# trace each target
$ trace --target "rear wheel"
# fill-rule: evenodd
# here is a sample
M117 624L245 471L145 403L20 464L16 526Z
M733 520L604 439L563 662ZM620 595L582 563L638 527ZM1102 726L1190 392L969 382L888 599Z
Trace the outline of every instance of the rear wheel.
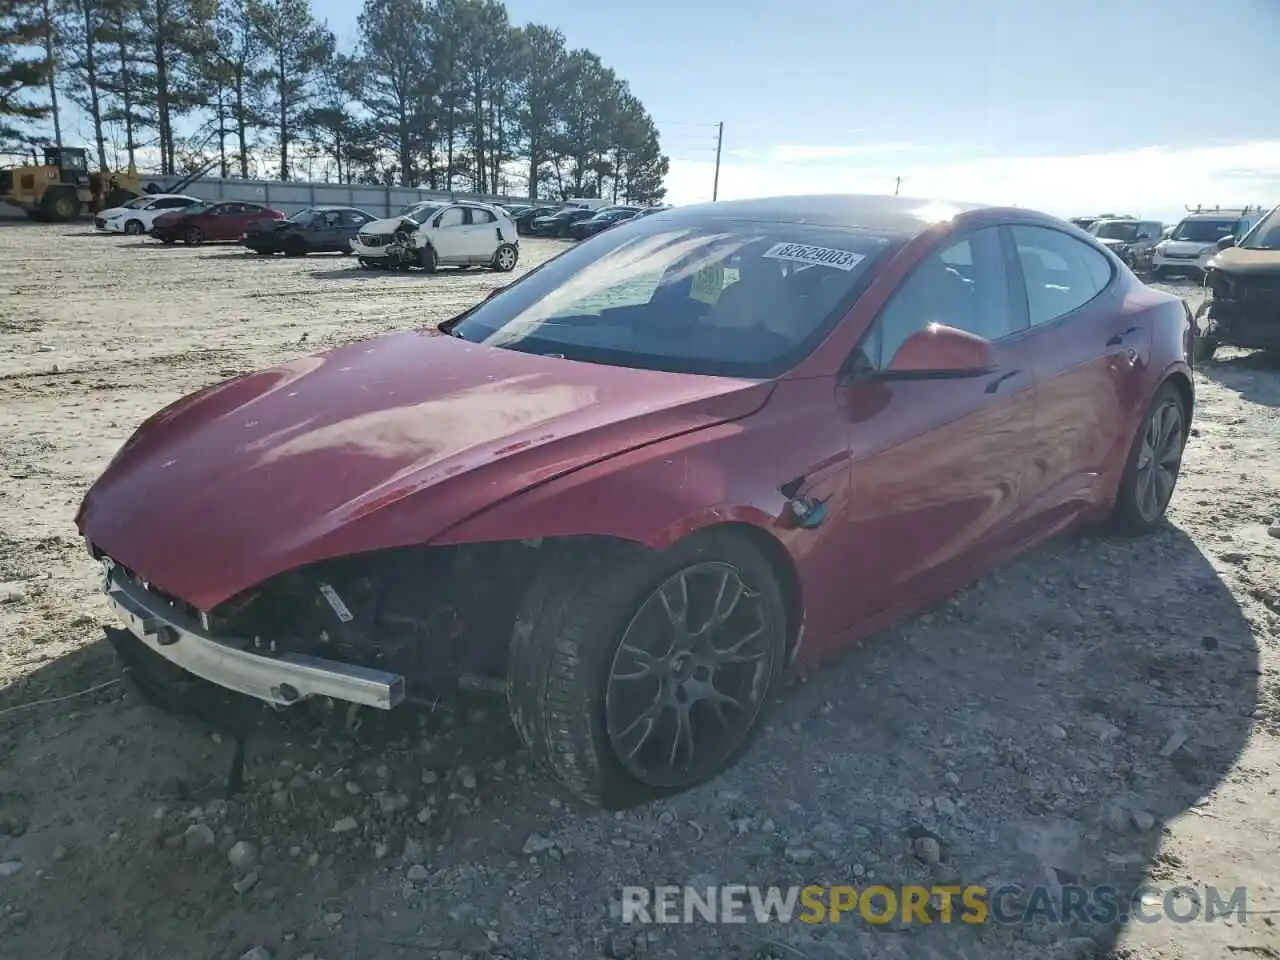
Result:
M197 225L191 225L186 230L184 236L184 241L187 246L200 246L204 241L204 231Z
M1112 523L1117 532L1128 535L1142 534L1154 529L1163 519L1173 494L1187 437L1188 411L1184 409L1182 396L1172 383L1166 381L1157 392L1133 441L1112 515Z
M294 236L288 239L284 246L284 252L286 256L293 257L298 257L305 256L308 252L306 243L302 238Z
M424 271L428 273L435 273L438 265L438 258L433 246L429 243L419 251L419 264Z
M492 262L492 268L499 272L511 272L518 263L518 250L513 244L505 243L499 246L495 252Z
M782 673L787 633L784 600L770 563L751 542L738 535L719 531L695 535L660 554L629 546L588 550L547 563L524 599L513 632L508 677L508 695L513 722L534 757L567 788L590 802L620 806L689 788L726 770L748 745Z
M131 219L124 224L124 234L134 236L140 235L143 231L143 225L138 219Z

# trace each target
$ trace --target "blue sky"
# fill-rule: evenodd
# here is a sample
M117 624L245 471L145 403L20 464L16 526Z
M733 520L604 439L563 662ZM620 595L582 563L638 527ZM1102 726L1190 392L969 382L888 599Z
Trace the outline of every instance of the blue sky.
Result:
M772 0L506 0L513 23L540 22L560 27L571 46L590 47L631 84L657 121L674 168L668 185L675 203L710 199L715 121L726 123L720 197L817 191L890 192L899 174L903 193L1033 205L1063 214L1118 207L1141 216L1173 217L1185 203L1280 203L1280 107L1280 0L847 0L819 4ZM352 0L313 0L315 9L346 42L354 40L358 4Z

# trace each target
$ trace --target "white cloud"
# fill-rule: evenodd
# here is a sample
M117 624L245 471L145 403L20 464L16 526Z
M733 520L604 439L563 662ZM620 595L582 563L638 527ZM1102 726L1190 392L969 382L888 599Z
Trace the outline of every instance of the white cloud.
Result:
M940 152L908 144L867 145L858 147L783 145L766 150L726 152L720 169L719 198L723 200L774 195L828 193L892 194L896 177L902 176L902 195L1025 206L1065 217L1107 210L1174 221L1183 211L1185 203L1230 206L1280 203L1280 138L1189 147L1151 147L1117 152L1068 155L982 156L965 147ZM714 162L676 160L667 176L668 202L680 204L710 200Z

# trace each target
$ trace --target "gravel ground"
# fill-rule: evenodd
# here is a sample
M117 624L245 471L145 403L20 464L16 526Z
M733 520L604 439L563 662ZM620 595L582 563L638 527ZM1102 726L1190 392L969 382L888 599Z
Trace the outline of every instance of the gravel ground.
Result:
M620 815L577 807L531 769L499 701L465 698L391 718L277 719L250 741L245 794L222 800L231 745L140 703L123 688L99 627L110 620L70 520L81 495L136 424L166 402L212 381L339 343L448 318L502 281L495 274L384 275L359 271L343 257L262 260L231 248L171 249L74 227L0 226L0 805L0 958L369 958L576 957L893 958L1280 957L1278 875L1280 543L1265 532L1280 511L1280 372L1256 356L1225 351L1198 376L1200 407L1168 528L1141 541L1065 538L988 578L947 604L881 635L786 690L756 746L734 770L707 787ZM1248 922L1010 927L922 924L624 926L618 919L618 888L628 883L922 883L1248 886ZM559 249L552 241L525 243L523 270ZM106 688L62 702L25 706L106 683Z

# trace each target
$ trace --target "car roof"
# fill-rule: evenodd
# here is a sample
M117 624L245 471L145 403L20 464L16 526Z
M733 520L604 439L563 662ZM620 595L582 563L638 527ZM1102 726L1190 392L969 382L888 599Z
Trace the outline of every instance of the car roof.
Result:
M1249 215L1240 212L1222 211L1217 212L1207 211L1203 211L1198 213L1190 213L1183 217L1183 220L1238 220L1244 218Z
M701 204L672 208L653 215L658 218L677 222L733 219L816 224L820 226L855 228L902 236L914 236L935 223L965 212L996 208L991 205L926 198L838 194L775 197Z

